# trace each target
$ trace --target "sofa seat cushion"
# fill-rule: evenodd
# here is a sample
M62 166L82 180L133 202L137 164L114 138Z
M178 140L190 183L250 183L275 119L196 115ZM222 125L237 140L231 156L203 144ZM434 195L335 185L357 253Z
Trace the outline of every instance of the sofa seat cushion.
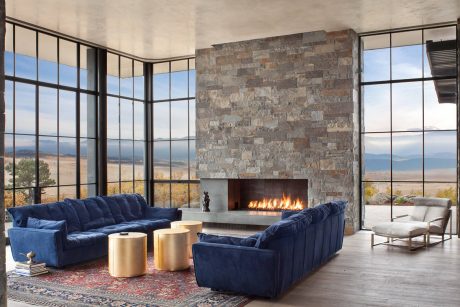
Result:
M417 236L425 234L428 230L428 226L427 223L411 222L383 222L371 228L377 234L383 236L402 238L405 238Z
M87 246L90 247L90 246L103 244L107 239L107 234L99 232L91 232L87 231L85 232L75 232L67 235L64 245L66 249L71 249L83 247Z
M115 233L124 232L130 232L139 231L138 228L133 225L113 224L115 225L109 225L94 229L91 230L91 232L98 232L103 233L107 235Z
M46 229L54 230L58 230L61 231L65 236L67 233L67 225L65 220L58 221L52 220L48 220L38 219L31 217L29 217L27 223L27 228Z
M119 225L124 225L129 226L136 230L135 231L145 232L149 232L157 229L164 228L169 228L170 226L170 221L166 219L146 220L140 219L142 220L135 220L127 222L121 224Z

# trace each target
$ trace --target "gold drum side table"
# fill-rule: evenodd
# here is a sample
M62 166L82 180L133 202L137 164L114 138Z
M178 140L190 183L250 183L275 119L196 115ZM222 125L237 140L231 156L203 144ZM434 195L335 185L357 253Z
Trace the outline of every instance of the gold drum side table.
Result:
M190 230L189 237L189 245L188 249L189 253L189 257L192 257L192 244L196 243L198 241L197 234L198 232L202 232L202 222L200 221L173 221L175 222L171 222L171 228L176 229L188 229Z
M143 233L131 232L126 235L121 235L118 233L108 235L109 239L108 245L109 247L109 255L108 259L109 265L109 274L114 277L132 277L145 274L147 270L147 235Z
M190 267L188 252L189 229L161 229L153 231L154 249L154 262L156 270L177 271L187 269Z

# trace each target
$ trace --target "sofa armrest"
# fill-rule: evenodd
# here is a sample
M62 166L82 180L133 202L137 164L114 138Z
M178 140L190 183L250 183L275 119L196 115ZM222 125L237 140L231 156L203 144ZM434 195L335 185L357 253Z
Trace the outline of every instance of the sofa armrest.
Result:
M279 294L278 284L279 264L279 252L272 250L223 244L199 242L192 245L195 274L197 282L200 287L207 287L217 290L228 291L273 298Z
M283 220L290 217L291 216L295 214L299 213L299 211L289 210L283 210L281 215L281 219Z
M147 207L144 214L145 218L148 218L153 219L151 218L160 219L167 219L171 221L174 221L181 220L182 216L182 211L177 208L163 208L151 207Z
M59 230L42 229L18 227L13 227L8 230L8 233L13 257L15 261L26 261L27 259L25 255L32 250L36 255L34 260L37 262L44 262L50 266L59 267L63 265L61 263L63 247L63 232Z

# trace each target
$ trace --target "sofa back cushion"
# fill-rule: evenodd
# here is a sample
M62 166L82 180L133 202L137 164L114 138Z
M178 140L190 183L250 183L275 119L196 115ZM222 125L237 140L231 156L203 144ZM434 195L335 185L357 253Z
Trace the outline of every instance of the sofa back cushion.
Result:
M120 195L115 195L103 197L106 202L110 204L113 201L117 203L120 209L121 213L126 221L130 221L142 218L143 216L142 204L139 201L135 195L129 194L118 194Z
M109 225L115 224L115 219L114 219L108 206L103 200L97 197L93 197L81 200L77 199L66 199L64 201L73 207L77 213L80 222L81 230L84 231L101 227Z
M137 219L139 219L143 217L144 216L145 208L147 205L144 198L141 195L137 194L123 194L120 196L124 196L128 202L130 206L130 210L132 215Z
M104 201L105 201L108 206L108 207L111 212L114 219L117 224L122 223L127 221L123 214L120 206L116 200L113 197L109 196L102 196L98 197L100 198Z
M275 240L282 237L294 237L298 233L302 231L310 224L312 220L312 216L309 214L298 213L293 215L286 219L280 221L270 226L262 232L257 241L254 247L261 248L269 248L270 243Z
M242 238L227 236L223 236L201 233L197 233L200 242L214 243L232 245L251 247L254 247L257 241L257 239L253 237Z

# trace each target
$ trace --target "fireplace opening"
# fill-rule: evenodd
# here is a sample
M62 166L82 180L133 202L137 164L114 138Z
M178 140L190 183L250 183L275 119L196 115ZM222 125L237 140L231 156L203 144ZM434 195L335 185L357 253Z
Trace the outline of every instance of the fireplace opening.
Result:
M295 210L301 210L308 207L308 180L304 179L228 179L228 210L247 210L270 211Z

